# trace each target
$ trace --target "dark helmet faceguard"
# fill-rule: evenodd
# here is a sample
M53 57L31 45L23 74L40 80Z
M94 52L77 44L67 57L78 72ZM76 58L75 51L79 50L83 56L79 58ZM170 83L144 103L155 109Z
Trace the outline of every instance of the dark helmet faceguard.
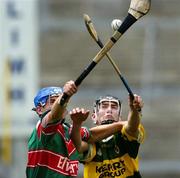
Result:
M121 114L121 102L118 98L111 95L106 95L104 96L100 96L96 101L95 99L94 106L94 113L97 113L99 109L100 105L103 101L110 101L117 102L117 103L119 107L119 117ZM107 120L101 123L102 124L109 124L115 122L112 120Z

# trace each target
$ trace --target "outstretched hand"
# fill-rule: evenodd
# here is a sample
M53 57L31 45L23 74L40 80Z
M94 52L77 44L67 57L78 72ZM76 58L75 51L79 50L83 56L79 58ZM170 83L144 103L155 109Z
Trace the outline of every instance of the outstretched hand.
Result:
M88 118L90 111L88 110L83 109L85 108L76 108L69 112L71 118L73 122L73 124L76 124L81 125L83 121L84 121Z
M142 109L144 104L142 99L141 96L137 96L139 95L134 94L134 99L131 99L133 98L129 96L128 103L129 101L129 105L131 109L132 110L141 111L141 109Z

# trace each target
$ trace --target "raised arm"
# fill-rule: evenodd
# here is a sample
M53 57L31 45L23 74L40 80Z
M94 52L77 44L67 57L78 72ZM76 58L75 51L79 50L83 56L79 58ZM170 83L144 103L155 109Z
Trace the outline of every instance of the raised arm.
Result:
M111 124L102 125L96 126L90 129L91 133L91 136L89 140L87 140L91 143L93 143L99 141L112 135L118 132L120 132L121 128L122 130L123 125L125 125L126 121L117 121L119 122L115 122Z
M74 82L75 81L69 81L64 85L63 90L63 92L67 94L68 95L68 99L66 103L62 106L61 107L60 102L62 95L62 94L59 96L53 104L51 108L51 111L47 114L43 120L43 124L46 125L49 123L52 123L57 122L63 119L64 119L66 113L66 109L67 103L72 95L76 93L77 92L77 88Z
M132 99L129 95L129 100L128 98L130 110L128 114L128 118L127 123L125 127L126 132L130 135L134 137L138 137L138 129L140 122L141 116L142 118L142 114L141 111L142 113L143 102L141 97L135 94L134 97L133 101Z
M85 110L84 108L80 109L81 108L76 108L71 111L70 110L70 115L73 122L73 124L71 134L71 138L78 152L81 153L87 150L88 150L88 143L83 141L82 142L81 134L81 130L82 122L86 120L89 114L89 110Z
M51 111L52 120L56 120L59 119L57 120L64 118L64 114L66 110L67 103L72 95L76 93L77 92L77 88L74 82L75 81L69 81L64 85L63 89L63 93L66 93L68 95L68 99L66 103L62 106L61 107L60 102L62 95L60 96L59 97L54 104Z
M81 134L80 134L82 123L82 122L86 120L90 112L83 109L76 108L71 111L70 112L71 119L73 120L73 125L71 134L71 138L77 150L81 153L87 150L88 150L88 144L89 143L94 143L103 139L115 133L120 131L125 123L126 123L125 121L121 121L110 124L102 125L94 127L90 129L91 135L87 142L82 141Z

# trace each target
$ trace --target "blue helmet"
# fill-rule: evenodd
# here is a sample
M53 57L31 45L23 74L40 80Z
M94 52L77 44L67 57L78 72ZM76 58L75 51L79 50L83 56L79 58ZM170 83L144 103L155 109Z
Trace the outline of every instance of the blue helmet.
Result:
M35 108L39 105L44 106L46 103L50 95L51 96L56 96L63 93L63 89L59 87L55 87L54 86L50 87L47 87L40 89L34 99L34 104Z

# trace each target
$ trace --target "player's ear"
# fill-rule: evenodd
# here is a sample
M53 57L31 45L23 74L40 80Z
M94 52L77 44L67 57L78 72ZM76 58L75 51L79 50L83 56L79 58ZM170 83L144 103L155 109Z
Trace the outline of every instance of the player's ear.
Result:
M97 124L97 117L96 113L93 112L91 116L92 119L94 124Z

